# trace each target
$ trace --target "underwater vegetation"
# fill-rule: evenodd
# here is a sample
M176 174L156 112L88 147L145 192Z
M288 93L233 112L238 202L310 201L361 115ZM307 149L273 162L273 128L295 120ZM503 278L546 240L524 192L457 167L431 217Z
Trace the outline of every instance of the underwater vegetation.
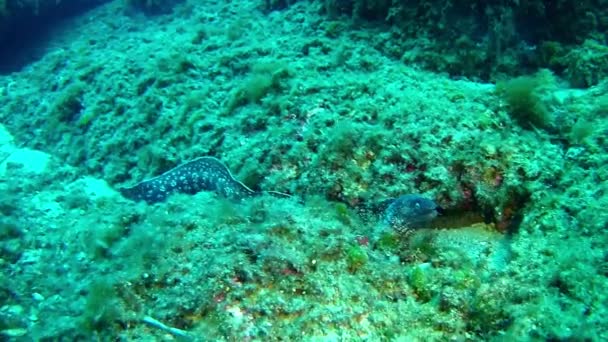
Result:
M608 27L608 11L603 1L551 1L539 0L519 2L491 3L480 1L429 0L417 2L402 2L355 0L323 0L323 12L334 20L344 15L359 21L383 22L395 29L390 40L376 40L376 44L387 53L409 64L413 64L452 75L492 80L509 75L518 75L532 72L539 68L547 68L564 77L575 87L587 87L597 84L605 77L607 68L605 34Z
M505 102L508 108L508 112L515 121L524 128L547 128L551 123L552 117L539 92L545 87L547 82L541 71L538 74L530 76L521 76L511 79L505 81L501 81L496 84L496 90L499 95Z
M0 292L0 340L338 340L401 341L490 340L529 341L608 340L607 224L608 188L608 85L605 75L605 7L602 1L528 1L493 3L477 1L184 1L128 1L108 2L49 36L49 49L25 68L0 76Z

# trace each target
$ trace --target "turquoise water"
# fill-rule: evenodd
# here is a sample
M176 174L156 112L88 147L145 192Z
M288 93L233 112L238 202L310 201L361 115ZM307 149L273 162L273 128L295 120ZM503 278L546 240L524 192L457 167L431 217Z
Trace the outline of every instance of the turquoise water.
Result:
M546 3L496 6L445 2L394 5L365 1L147 1L110 1L47 27L37 41L3 45L0 84L0 333L6 341L59 340L329 341L608 340L607 167L608 98L606 33L602 4ZM7 0L0 23L8 25L13 3ZM598 19L563 20L589 11Z

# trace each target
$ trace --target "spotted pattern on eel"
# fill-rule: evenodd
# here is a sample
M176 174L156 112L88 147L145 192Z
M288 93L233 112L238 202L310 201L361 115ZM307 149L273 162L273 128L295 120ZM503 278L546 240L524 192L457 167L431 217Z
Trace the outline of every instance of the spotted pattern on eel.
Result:
M417 194L407 194L392 200L384 212L384 219L385 223L398 232L402 234L407 234L416 229L424 227L436 217L441 209L434 201Z
M156 177L141 182L131 187L121 188L120 193L126 198L136 201L142 200L150 204L156 203L164 201L171 195L175 193L190 194L195 194L201 191L213 191L229 199L237 200L261 194L253 190L234 178L227 167L217 159L212 157L201 157L178 166Z

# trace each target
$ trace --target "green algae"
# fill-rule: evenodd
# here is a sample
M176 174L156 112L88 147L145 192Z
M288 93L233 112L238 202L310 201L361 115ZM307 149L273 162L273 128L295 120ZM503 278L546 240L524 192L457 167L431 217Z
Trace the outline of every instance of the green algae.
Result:
M419 300L423 302L427 302L431 299L432 295L431 283L432 279L428 267L430 265L421 265L413 268L411 271L409 279L409 283L412 287L414 292Z
M82 315L82 328L87 332L97 332L110 329L120 315L120 310L117 306L119 302L114 285L103 280L101 280L91 284L88 289L84 311Z
M360 270L366 266L368 262L369 258L364 248L360 246L354 245L347 248L346 253L346 260L347 266L349 271L354 273Z
M509 113L513 119L517 121L523 128L546 128L551 125L552 117L549 110L539 94L539 89L544 86L545 79L540 75L523 76L497 83L496 90L499 95L507 104Z

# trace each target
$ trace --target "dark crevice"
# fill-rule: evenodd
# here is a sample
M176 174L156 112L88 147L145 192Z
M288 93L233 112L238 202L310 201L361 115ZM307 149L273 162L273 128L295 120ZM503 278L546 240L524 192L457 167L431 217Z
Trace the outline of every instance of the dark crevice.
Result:
M41 2L38 8L20 5L18 1L8 0L5 17L0 17L0 74L6 74L18 71L27 65L37 60L43 56L47 48L46 43L54 32L58 32L57 28L66 23L67 19L77 16L107 1L105 0L91 0L87 1L71 0Z

